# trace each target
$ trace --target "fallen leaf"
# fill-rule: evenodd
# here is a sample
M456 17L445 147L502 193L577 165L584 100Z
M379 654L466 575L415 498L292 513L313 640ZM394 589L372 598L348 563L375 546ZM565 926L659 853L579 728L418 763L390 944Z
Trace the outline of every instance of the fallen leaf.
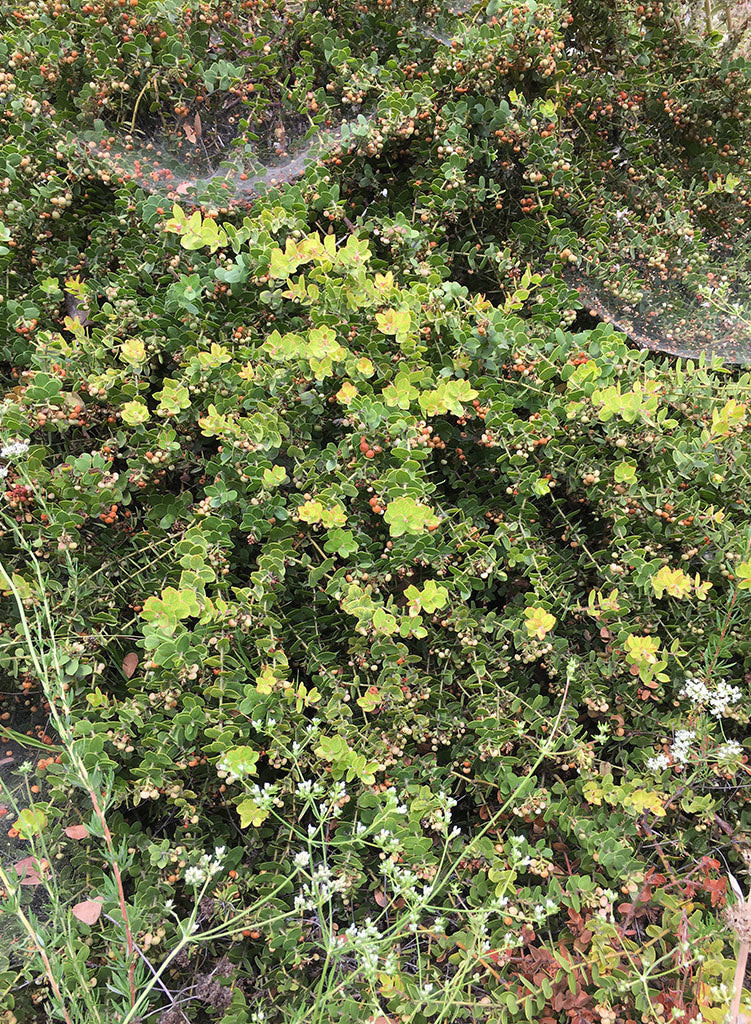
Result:
M75 917L83 923L89 925L93 925L98 919L102 910L102 901L98 899L94 900L87 900L79 902L72 907L72 912Z
M13 866L19 877L19 884L36 886L42 883L42 879L38 873L39 863L36 857L30 856L18 861Z
M202 138L202 122L200 116L198 112L196 112L194 120L194 130L195 134L198 138Z
M130 652L123 658L122 665L122 670L126 677L127 678L131 678L135 672L139 662L138 655L134 652Z
M182 128L188 140L191 144L195 144L197 140L196 134L191 126L187 124L183 124Z
M89 834L87 827L84 825L74 825L68 826L64 830L67 837L76 840L81 840L87 838Z

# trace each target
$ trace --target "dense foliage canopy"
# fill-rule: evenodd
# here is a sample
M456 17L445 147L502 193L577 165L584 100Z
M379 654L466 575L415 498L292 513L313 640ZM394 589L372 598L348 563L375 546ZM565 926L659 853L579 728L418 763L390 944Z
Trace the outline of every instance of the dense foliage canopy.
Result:
M2 727L29 733L29 763L6 800L11 841L2 880L0 975L9 1021L406 1022L721 1022L730 1002L734 935L723 922L727 867L741 875L748 795L750 374L719 361L744 362L748 343L748 283L750 67L719 39L689 30L679 4L494 0L456 14L431 3L148 0L37 0L1 6L0 330L3 502L1 663L9 685ZM676 361L639 345L699 357Z

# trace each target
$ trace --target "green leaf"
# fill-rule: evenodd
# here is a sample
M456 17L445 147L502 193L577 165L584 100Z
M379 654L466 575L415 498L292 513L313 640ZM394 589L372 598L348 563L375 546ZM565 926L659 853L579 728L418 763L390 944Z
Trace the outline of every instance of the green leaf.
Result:
M28 840L42 833L46 827L48 822L48 816L39 804L21 811L13 826L18 832L21 839Z
M250 798L246 798L235 806L240 818L240 825L243 830L251 826L258 829L268 817L270 812L259 807L254 800Z

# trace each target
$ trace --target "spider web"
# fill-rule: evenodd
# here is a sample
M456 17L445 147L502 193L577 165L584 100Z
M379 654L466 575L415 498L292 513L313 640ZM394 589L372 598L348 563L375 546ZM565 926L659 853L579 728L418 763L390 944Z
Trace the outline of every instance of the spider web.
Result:
M190 110L183 117L153 120L130 131L112 134L100 123L76 141L85 154L87 161L101 178L123 182L131 181L146 191L186 205L219 204L225 206L247 206L268 190L299 179L311 165L329 155L342 139L342 123L313 124L307 115L278 115L254 124L238 113L235 98L212 110Z
M659 272L637 260L622 260L619 267L623 280L640 279L639 297L629 301L620 298L594 277L574 270L564 273L565 280L577 291L583 306L595 317L610 324L640 347L678 357L695 359L704 354L708 359L721 358L728 363L743 365L751 364L751 306L748 301L748 291L740 279L744 261L742 252L749 247L723 239L708 239L709 262L702 272L684 276L663 271Z

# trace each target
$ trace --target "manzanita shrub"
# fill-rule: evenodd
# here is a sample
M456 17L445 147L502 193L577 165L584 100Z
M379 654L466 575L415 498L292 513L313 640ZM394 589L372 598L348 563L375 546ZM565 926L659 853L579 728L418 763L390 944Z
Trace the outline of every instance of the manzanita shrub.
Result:
M637 303L640 288L665 286L747 323L726 286L747 281L746 256L717 267L732 230L742 241L748 220L749 68L721 42L688 36L681 9L668 3L492 2L458 17L424 3L162 3L54 0L1 8L3 210L0 218L3 506L0 660L17 711L51 718L6 806L0 976L6 1021L197 1022L602 1022L723 1021L734 980L733 936L722 923L728 865L738 873L748 822L751 375L711 357L678 362L647 352L580 309L572 267L612 302ZM215 201L198 202L159 171L123 170L138 132L180 131L212 160L226 140L205 135L210 119L237 110L237 141L308 113L313 126L343 124L334 151L282 188L222 197L220 180L203 182ZM672 349L694 328L674 320Z

